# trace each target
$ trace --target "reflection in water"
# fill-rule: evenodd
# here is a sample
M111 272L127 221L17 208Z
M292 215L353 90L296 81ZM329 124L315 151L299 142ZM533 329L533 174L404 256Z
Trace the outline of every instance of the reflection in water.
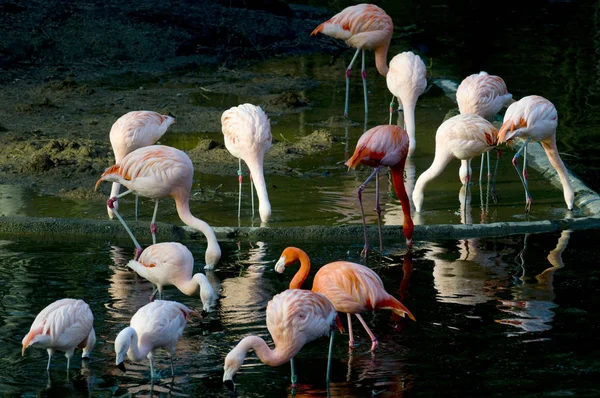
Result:
M534 277L535 281L531 281L532 277L525 276L526 270L524 258L526 253L528 241L528 234L525 237L523 250L520 254L522 274L519 278L519 282L512 289L513 300L501 300L501 305L497 307L503 312L513 315L515 317L498 319L495 322L521 328L523 333L550 330L552 321L555 314L553 310L558 305L554 303L555 296L553 282L554 273L559 269L563 268L562 254L569 242L571 231L563 230L556 246L548 255L547 259L551 266Z
M71 370L71 372L67 372L67 380L64 379L62 374L59 376L52 374L52 372L48 372L47 386L38 392L38 396L53 396L57 397L76 396L86 396L91 397L95 382L95 374L93 370L89 365L89 360L82 361L82 368L78 371Z

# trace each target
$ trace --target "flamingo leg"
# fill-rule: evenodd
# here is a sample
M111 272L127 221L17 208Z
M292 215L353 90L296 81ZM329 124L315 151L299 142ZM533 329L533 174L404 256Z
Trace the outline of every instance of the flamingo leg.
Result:
M345 100L344 117L348 118L349 98L349 91L350 79L351 69L360 51L358 48L346 70L346 91Z
M491 176L490 161L490 152L488 151L486 152L487 164L487 172L488 180Z
M366 187L367 183L376 175L377 175L379 170L382 166L377 166L368 178L359 186L357 194L359 200L363 225L364 236L365 244L361 254L362 257L366 257L368 253L369 249L367 234L366 223L363 206L362 201L362 193Z
M119 199L128 194L133 192L132 190L128 190L128 191L121 193L115 197L111 198L107 201L107 205L113 212L117 217L121 223L132 240L136 248L136 252L134 260L138 258L142 251L141 246L134 236L132 232L125 222L121 215L118 212L114 204Z
M379 181L378 174L377 174L375 179L376 185L376 207L375 209L377 213L378 217L378 229L379 237L380 249L380 253L383 253L382 235L381 218L381 208L379 198L380 193L379 192Z
M334 341L335 329L332 329L330 333L330 341L328 355L327 371L326 378L326 383L329 384L330 380L330 376L331 362L333 347Z
M153 293L149 296L150 302L154 301L155 298L158 292L158 288L157 286L153 286Z
M156 220L158 209L158 205L159 201L157 199L155 202L155 206L151 223L150 228L152 234L153 244L156 244L156 235L157 229L156 224Z
M360 314L355 314L371 338L372 342L371 351L374 351L378 346L378 341L375 335L373 334Z
M291 376L292 388L296 388L297 376L295 372L294 358L292 358L290 359L291 371Z
M172 375L173 378L174 376L174 366L173 361L172 354L169 353L170 364Z
M528 137L525 141L523 145L517 152L514 156L512 161L513 165L517 171L525 190L526 198L526 215L530 212L532 200L531 196L529 192L527 180L526 163L526 148L528 144L532 137ZM522 151L524 154L523 170L522 172L518 164L518 159L521 154Z
M254 217L255 211L254 192L254 187L252 175L250 172L250 177L251 197L252 216L253 217Z
M502 150L501 149L497 149L497 159L496 163L492 180L492 199L495 204L497 203L496 180L497 178L498 167L500 158L502 154Z
M64 353L67 359L67 371L69 371L70 367L70 360L73 355L73 351L68 351Z
M51 349L47 349L48 355L47 371L49 371L51 362L51 359L53 354L53 350Z
M242 192L242 181L243 181L241 165L241 157L239 160L238 178L239 186L238 206L238 221L241 217L241 212Z
M151 379L153 379L157 376L155 373L154 365L153 364L153 360L154 356L151 350L150 352L147 356L148 360L149 359L151 371Z
M482 180L484 165L484 153L482 153L481 156L480 172L479 177L479 182L480 186L482 184ZM489 165L488 163L488 167L489 169Z
M368 96L366 75L365 60L365 51L363 48L362 53L362 65L361 74L363 82L364 95L365 111L365 119L368 115Z
M349 332L349 346L351 349L354 348L354 340L352 328L351 315L350 313L347 313L348 326Z
M393 106L395 97L393 94L389 107L390 117L389 122L390 126L392 124L393 114Z
M136 221L138 219L139 209L139 196L137 195L135 195L135 217Z

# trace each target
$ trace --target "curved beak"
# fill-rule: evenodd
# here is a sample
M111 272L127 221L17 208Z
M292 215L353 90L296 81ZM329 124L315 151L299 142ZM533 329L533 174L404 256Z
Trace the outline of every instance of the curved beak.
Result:
M518 129L527 127L526 121L522 117L516 125L512 120L505 121L498 132L498 145L504 143L513 138L515 134Z
M124 364L124 362L120 362L117 366L121 371L126 372L126 368Z
M285 270L285 263L286 261L285 256L281 256L280 258L275 265L274 268L275 271L280 274L284 272Z

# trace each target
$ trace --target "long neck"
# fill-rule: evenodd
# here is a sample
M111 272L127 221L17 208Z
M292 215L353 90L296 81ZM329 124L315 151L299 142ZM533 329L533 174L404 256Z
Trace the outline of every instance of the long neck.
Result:
M137 333L134 328L130 327L124 329L121 333L125 333L131 343L128 349L127 354L130 360L135 361L140 361L147 357L148 353L151 351L151 347L147 346L139 347L138 344L138 337Z
M388 51L389 43L384 46L379 47L374 50L377 71L383 76L386 77L389 70L387 63L387 55Z
M263 168L263 155L261 154L257 158L247 164L250 170L252 180L256 188L257 195L259 199L259 213L262 222L266 222L270 219L271 213L271 206L269 201Z
M411 98L406 101L406 103L402 101L403 108L404 122L405 128L409 137L409 147L408 156L412 156L416 148L416 134L415 115L416 101Z
M203 233L207 240L207 248L205 254L206 267L212 267L220 258L221 254L221 250L213 230L207 223L193 216L190 211L189 206L189 193L180 193L174 196L177 211L180 218L185 224Z
M243 352L247 352L251 349L253 349L260 360L265 364L269 366L279 366L287 362L294 357L298 350L284 349L277 347L273 350L271 350L263 339L257 336L248 336L243 339L240 342L234 349Z
M197 293L199 286L198 282L192 278L188 280L178 281L175 285L180 291L186 295L191 296Z
M444 169L451 159L443 150L436 145L436 153L431 166L424 172L418 178L413 191L413 202L417 212L421 212L422 208L425 186L432 180L441 174Z
M412 237L414 228L414 224L411 217L410 206L410 202L404 186L404 179L403 177L404 165L391 167L392 180L396 194L401 203L403 214L403 231L408 245L412 244Z
M555 139L548 139L550 140L540 141L543 147L551 164L556 171L558 175L563 189L563 193L565 201L569 210L573 210L574 198L574 192L569 180L567 170L559 155Z
M290 283L289 289L300 289L307 278L310 270L310 260L308 256L303 252L298 252L297 255L301 265L299 269Z

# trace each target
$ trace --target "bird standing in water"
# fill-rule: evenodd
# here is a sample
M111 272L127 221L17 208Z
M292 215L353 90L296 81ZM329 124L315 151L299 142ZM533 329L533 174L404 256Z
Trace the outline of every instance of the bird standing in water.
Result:
M265 152L272 146L272 137L269 119L260 107L250 104L244 104L229 109L222 114L221 121L225 144L228 151L234 156L240 159L239 164L239 182L240 186L238 208L238 220L241 213L241 189L242 185L241 160L245 162L250 170L250 177L251 187L255 184L259 201L259 213L262 222L267 222L272 214L264 176L263 165ZM254 215L254 197L253 189L251 194L252 204L252 211Z
M121 162L124 157L131 152L139 148L155 144L165 133L170 125L174 123L175 119L170 116L151 111L133 111L127 113L119 118L112 126L110 133L110 140L115 158L115 164ZM109 198L117 196L120 190L120 183L113 183ZM114 216L113 210L107 206L108 215L112 219ZM136 195L136 218L138 213L138 199ZM114 206L119 206L116 202Z
M436 133L436 145L434 159L431 166L419 176L415 184L412 197L416 212L422 211L425 187L430 181L439 176L451 160L456 159L467 161L467 168L460 168L460 179L463 185L468 184L471 178L471 171L470 162L472 158L488 151L497 145L498 131L492 124L480 116L472 114L459 114L445 121L441 124Z
M409 146L409 138L407 134L401 127L393 125L379 125L365 132L359 139L352 157L344 163L350 168L354 168L359 164L364 164L375 169L359 188L357 192L361 210L365 243L362 253L363 257L367 255L369 250L364 212L362 202L362 192L365 188L367 183L374 177L376 182L376 209L378 216L378 225L380 245L380 250L383 251L381 224L381 208L379 204L379 190L378 173L381 168L386 166L390 167L394 189L401 204L404 218L403 223L403 232L405 236L407 246L412 246L412 238L414 227L410 212L410 203L404 185L404 168Z
M47 349L48 355L47 371L49 370L52 356L56 350L65 352L67 359L67 371L70 366L70 360L74 353L75 348L83 348L82 359L88 359L96 341L96 337L93 325L93 315L88 304L81 300L66 298L54 302L46 307L38 314L33 322L29 331L22 341L22 356L26 349L31 346Z
M265 364L271 366L279 366L286 362L291 361L291 379L293 388L297 380L294 366L293 359L304 345L320 337L330 335L330 343L326 381L329 382L330 367L334 333L337 317L335 308L332 304L324 295L306 290L287 290L274 296L267 306L266 313L266 319L267 327L275 345L275 349L270 349L264 340L257 336L248 336L242 339L225 357L223 382L233 389L233 378L242 366L248 351L253 349L260 360Z
M176 345L190 317L194 316L201 317L198 313L191 310L186 306L178 302L170 301L156 300L140 308L133 316L130 321L130 326L122 330L117 336L114 343L116 358L116 364L122 371L126 371L124 360L126 355L132 361L138 362L146 357L150 360L151 378L156 378L153 361L156 349L161 348L166 350L170 360L172 377L174 376L173 357L176 350Z
M525 96L520 100L510 105L505 114L503 124L498 134L498 145L510 140L517 139L524 141L522 146L513 157L513 163L524 186L526 197L526 213L530 212L532 200L528 187L526 166L527 156L527 146L530 141L540 142L551 164L558 174L563 190L564 199L569 210L573 210L574 200L574 192L568 177L568 172L559 155L556 143L557 111L555 107L549 100L537 95ZM518 158L523 151L523 168L522 172L518 165Z
M375 54L376 67L379 73L384 77L388 74L387 54L393 32L393 25L391 17L383 10L377 6L370 4L361 4L348 7L314 29L311 35L321 33L337 39L342 39L350 46L357 49L355 54L346 70L346 87L344 116L348 118L349 86L351 69L358 55L362 51L362 65L361 74L363 81L365 112L365 119L368 114L368 95L366 81L365 56L365 50L373 50Z
M215 293L205 274L199 273L193 274L194 260L192 253L183 244L176 242L165 242L155 244L148 247L144 250L138 260L131 260L127 265L142 277L146 279L155 285L155 289L150 299L153 300L156 294L162 299L162 291L164 286L174 285L183 293L190 296L200 291L200 297L202 301L204 311L208 312L213 301Z
M415 111L416 105L418 98L425 90L427 86L426 72L426 67L420 57L411 52L404 52L395 56L389 63L389 71L386 77L387 86L389 90L398 100L402 107L404 117L404 121L403 125L408 134L410 140L408 156L412 156L416 147L416 134ZM392 124L392 113L393 97L390 106L390 124Z
M345 261L337 261L322 266L314 276L312 291L322 294L330 300L337 311L347 313L349 336L349 347L354 348L354 341L351 320L351 313L357 317L369 335L372 342L371 351L375 350L378 345L377 339L365 322L360 314L366 311L372 311L376 309L389 309L402 317L407 316L415 322L415 319L411 312L399 301L387 292L380 277L371 269L362 265ZM289 289L300 289L307 278L310 271L310 260L307 254L299 248L293 247L287 247L274 267L276 272L283 273L286 267L300 260L301 266L290 283Z
M104 172L96 184L96 190L102 181L117 182L127 187L127 191L109 199L107 203L109 208L113 208L114 213L121 222L136 246L136 260L141 253L142 248L125 222L114 207L114 203L120 198L132 192L142 196L154 199L156 203L151 224L151 230L154 244L156 244L156 220L158 204L158 200L170 196L175 200L177 212L180 218L185 224L202 232L207 240L207 247L205 255L205 269L212 269L221 257L221 251L213 230L207 223L193 216L189 208L189 201L194 171L192 162L184 152L171 147L159 145L152 145L135 150L126 156L121 162L110 167Z
M491 122L499 111L512 100L512 94L508 93L506 84L503 79L498 76L488 74L487 72L482 71L478 74L473 74L465 78L460 84L456 93L456 99L461 114L476 114ZM489 152L482 153L479 181L481 183L483 171L484 155L487 155L487 164L488 178L491 177L490 166L490 157ZM468 167L466 160L462 160L462 168ZM497 154L499 159L500 152ZM466 172L461 174L467 174Z

